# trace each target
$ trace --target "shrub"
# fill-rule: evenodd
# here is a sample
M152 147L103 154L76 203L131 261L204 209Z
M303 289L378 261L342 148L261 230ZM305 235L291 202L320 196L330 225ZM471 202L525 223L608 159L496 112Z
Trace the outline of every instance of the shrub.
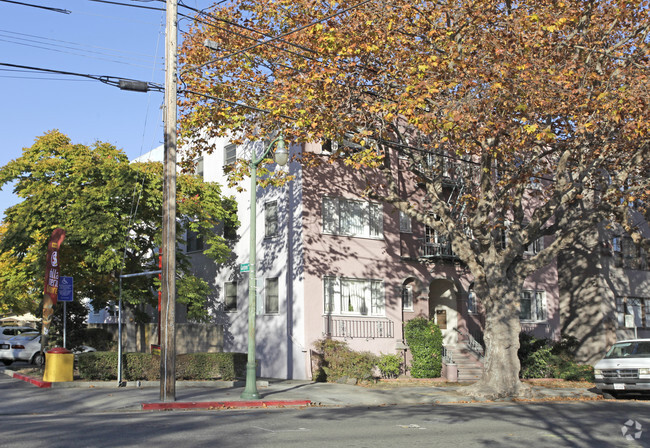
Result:
M574 381L594 381L593 367L576 363L573 354L578 344L577 338L569 336L563 336L561 341L554 343L547 339L537 339L530 335L521 333L520 338L520 348L518 353L521 365L520 377L525 378L547 378L551 377Z
M413 319L407 322L405 326L405 337L413 357L411 368L411 375L416 378L429 378L440 377L442 366L442 334L439 328L434 322L422 317Z
M382 354L379 359L377 365L381 373L383 378L394 378L398 377L401 371L402 359L400 356L393 354Z
M341 379L347 378L351 378L361 381L366 381L373 378L373 371L378 362L378 357L372 353L366 352L359 352L351 350L345 342L328 339L323 339L315 342L315 346L321 355L321 364L318 370L314 375L314 380L334 382Z
M247 355L240 353L194 353L177 355L176 362L176 380L206 380L213 379L231 380L244 377ZM82 379L91 380L110 380L117 379L117 362L118 358L116 352L91 352L78 355L79 374ZM125 353L123 360L123 376L125 380L147 380L154 381L160 379L160 356L145 353Z

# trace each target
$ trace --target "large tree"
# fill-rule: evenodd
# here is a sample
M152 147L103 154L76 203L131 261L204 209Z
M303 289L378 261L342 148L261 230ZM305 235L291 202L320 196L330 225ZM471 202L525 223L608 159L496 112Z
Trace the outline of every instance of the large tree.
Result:
M14 192L22 201L6 210L0 241L0 262L3 266L0 282L3 303L9 303L16 311L34 307L42 297L47 240L54 228L60 227L66 230L66 239L60 253L61 275L74 277L75 299L89 298L98 309L119 297L118 278L120 274L138 273L158 269L158 248L161 244L162 200L162 164L157 162L131 163L122 151L109 144L98 142L90 146L72 143L68 137L57 131L51 131L37 138L33 146L23 149L23 154L0 169L0 186L14 182ZM229 255L229 243L218 230L237 226L236 205L232 198L222 196L218 184L206 182L194 175L179 175L178 180L178 242L183 244L187 228L197 233L206 244L204 253L216 261L224 261ZM177 296L179 302L187 304L189 318L199 320L208 316L205 304L210 289L205 281L191 274L189 261L183 252L177 252ZM136 310L155 299L157 276L149 275L123 280L123 300Z
M210 150L208 138L232 133L250 139L280 131L296 142L349 140L354 143L336 153L363 174L369 167L385 174L385 182L369 184L367 194L390 203L408 215L448 236L458 257L470 268L485 314L486 363L483 379L472 387L472 393L505 397L526 392L518 377L519 298L525 277L552 262L561 250L571 246L583 232L611 218L623 222L640 244L646 244L633 215L647 204L650 118L649 2L634 0L573 1L547 0L383 0L334 2L305 0L236 0L200 15L184 42L181 55L184 96L180 102L183 134L202 150ZM395 179L397 162L417 177L423 191L406 197ZM532 257L524 254L531 243L545 235L554 241Z

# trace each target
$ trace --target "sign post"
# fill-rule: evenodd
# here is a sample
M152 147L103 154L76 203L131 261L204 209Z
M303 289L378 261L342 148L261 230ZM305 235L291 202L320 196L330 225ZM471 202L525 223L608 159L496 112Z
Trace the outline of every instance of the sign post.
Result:
M58 297L58 301L63 302L63 348L66 348L67 326L67 302L73 302L73 277L65 276L61 276L59 279Z

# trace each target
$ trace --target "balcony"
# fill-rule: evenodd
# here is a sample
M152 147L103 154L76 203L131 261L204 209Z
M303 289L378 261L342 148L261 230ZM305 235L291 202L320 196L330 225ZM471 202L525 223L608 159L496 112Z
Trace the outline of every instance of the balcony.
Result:
M452 247L450 242L426 242L426 240L421 240L420 252L419 256L422 258L431 259L439 258L442 259L457 260L458 256L453 252Z
M375 339L378 338L394 338L394 322L387 319L352 319L336 316L326 315L324 318L324 334L328 337L355 338Z

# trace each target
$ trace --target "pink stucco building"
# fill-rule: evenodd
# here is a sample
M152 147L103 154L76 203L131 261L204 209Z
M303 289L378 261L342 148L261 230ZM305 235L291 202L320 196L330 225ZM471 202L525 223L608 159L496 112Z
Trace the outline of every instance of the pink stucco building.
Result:
M257 354L260 376L282 378L312 378L311 352L317 340L326 337L344 340L355 350L408 355L403 336L403 324L415 316L434 318L442 329L445 345L459 364L459 374L467 379L476 378L481 372L476 367L480 353L469 359L462 353L468 342L482 342L480 300L473 294L471 277L467 269L454 255L444 237L406 218L391 206L364 198L363 192L368 175L330 161L319 144L292 146L293 155L304 150L325 162L307 169L294 162L287 168L295 179L281 188L257 189L258 289ZM246 351L248 275L239 268L248 258L250 191L233 189L225 191L234 195L239 203L240 237L234 244L232 262L225 266L210 266L199 252L194 256L196 269L214 286L214 323L223 326L223 351ZM541 337L559 338L557 268L553 263L527 279L522 296L522 328ZM204 179L226 184L222 167L240 158L248 161L253 144L236 147L224 140L215 143L216 150L202 160ZM405 174L401 181L405 195L417 195L417 182ZM529 250L540 249L541 241ZM481 351L475 343L474 352Z

